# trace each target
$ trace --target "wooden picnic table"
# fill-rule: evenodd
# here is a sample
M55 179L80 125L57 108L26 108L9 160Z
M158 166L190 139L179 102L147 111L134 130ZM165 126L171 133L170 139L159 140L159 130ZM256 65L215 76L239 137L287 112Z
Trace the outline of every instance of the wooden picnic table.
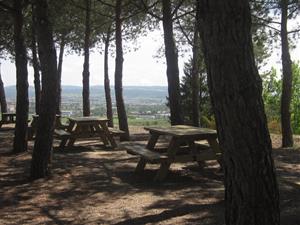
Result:
M144 169L147 163L156 163L160 164L160 167L154 179L154 180L159 181L164 180L172 163L179 162L183 163L195 161L199 162L207 160L217 160L220 162L221 153L217 139L217 132L211 129L195 127L183 125L175 125L177 126L161 127L144 127L151 134L145 149L139 145L126 144L123 146L127 149L127 153L140 155L140 159L136 167L136 172L142 172ZM159 138L162 134L171 137L165 152L162 152L155 148ZM207 140L207 145L195 143L202 140Z
M36 133L38 123L39 115L37 114L33 114L32 116L32 120L31 120L29 125L28 128L28 139L31 140L33 139ZM55 129L62 129L66 128L66 125L62 124L61 121L61 115L57 114L56 114L55 123Z
M105 119L97 117L78 117L76 118L69 118L69 124L66 130L66 132L58 131L60 130L55 130L56 134L62 136L61 140L60 147L63 148L67 145L68 147L73 146L76 139L81 138L99 137L101 139L105 146L109 145L114 148L118 146L117 145L114 139L112 134L109 130L107 124L109 119Z
M16 113L2 113L2 115L0 123L0 129L2 125L5 124L11 124L16 123Z

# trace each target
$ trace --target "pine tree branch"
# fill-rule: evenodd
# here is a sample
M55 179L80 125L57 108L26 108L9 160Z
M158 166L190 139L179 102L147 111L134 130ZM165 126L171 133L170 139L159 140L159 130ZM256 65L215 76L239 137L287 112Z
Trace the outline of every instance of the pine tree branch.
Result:
M106 17L113 20L114 18L113 16L106 14L104 14L96 10L91 9L90 11L93 13L97 14L101 16ZM73 1L75 0L70 0L75 7L81 9L85 11L87 10L86 8L80 5L76 4L77 3Z
M195 10L194 8L193 10L185 12L179 15L178 15L172 19L174 21L179 19L187 15L194 15L192 14L196 11Z
M185 0L181 0L176 6L171 14L171 18L172 17L176 14L177 14L178 9L179 9Z
M189 45L193 46L193 42L189 37L189 36L185 31L182 25L181 24L179 19L177 19L177 24L178 24L180 29L182 33L186 39Z
M288 34L300 32L300 29L295 29L297 30L294 30L287 32Z
M259 17L255 15L251 15L257 19L266 23L267 23L271 24L270 23L274 24L281 25L281 23L276 21L269 20Z
M152 5L148 6L147 5L144 1L145 0L141 0L142 5L143 3L144 9L146 12L146 13L159 20L162 20L163 18L150 11L151 7L152 9L157 3L158 5L158 1L154 2Z
M292 14L299 10L299 8L297 7L300 7L300 5L298 6L296 6L290 7L293 9L288 9L293 11L290 11L288 15L287 16L288 18L292 16Z
M265 26L279 33L282 32L280 30L276 28L271 26L264 23L253 23L254 25L258 25Z
M113 5L101 0L96 0L98 1L104 5L114 8L115 8L115 5Z

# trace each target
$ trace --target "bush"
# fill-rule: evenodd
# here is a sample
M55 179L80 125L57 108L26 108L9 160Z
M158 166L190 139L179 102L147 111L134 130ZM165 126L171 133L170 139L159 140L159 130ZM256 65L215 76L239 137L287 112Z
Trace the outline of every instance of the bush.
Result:
M201 119L201 126L206 128L215 129L216 129L216 126L214 117L211 117L209 118L205 116L202 116Z

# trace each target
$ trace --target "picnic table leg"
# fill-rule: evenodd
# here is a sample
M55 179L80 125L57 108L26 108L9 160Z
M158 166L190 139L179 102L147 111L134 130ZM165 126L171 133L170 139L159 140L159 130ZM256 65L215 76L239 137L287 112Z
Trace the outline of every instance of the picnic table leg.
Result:
M219 164L220 164L221 170L223 170L222 156L222 152L218 143L216 139L209 139L207 140L210 146L214 152L216 156L216 158ZM221 157L220 155L221 153Z
M98 128L102 134L103 133L104 133L103 138L104 138L106 142L105 146L106 145L108 144L108 140L109 141L112 147L115 148L117 147L117 144L114 138L110 133L106 124L106 121L105 124L101 123L100 122L100 127L98 127ZM101 132L100 128L101 126L103 132Z
M70 138L65 140L66 141L62 140L61 145L63 144L66 145L67 140L69 140L68 143L68 147L70 147L74 145L76 138L74 137L74 133L76 136L77 132L78 134L80 129L79 126L77 126L75 127L75 126L75 122L74 121L70 121L69 127L68 127L67 131L71 133L71 134ZM74 129L74 127L76 128ZM73 128L74 130L73 132Z
M168 173L171 163L167 162L162 162L158 171L154 179L154 181L163 181L166 177Z
M196 155L197 153L197 147L194 141L193 140L189 140L188 143L189 148L191 149L191 153L192 155ZM204 168L205 166L205 161L197 161L198 164L200 168Z
M106 147L109 143L107 137L105 135L103 129L102 131L99 125L97 125L93 126L93 127L98 134L100 138Z
M68 138L63 138L60 143L59 147L60 149L64 149L65 145L67 144Z
M12 115L9 116L9 121L13 123L14 121L15 123L14 119L14 116Z
M141 157L135 169L135 173L139 173L143 172L146 165L146 160L145 160L142 158Z
M170 161L176 154L179 148L181 141L180 139L173 137L170 142L167 152L169 160L167 161L162 161L159 169L154 179L154 181L163 181L166 177L167 175L172 162Z
M154 133L150 133L150 137L147 144L146 148L150 150L153 150L158 140L159 136L158 134Z
M68 147L72 147L74 144L76 140L76 138L72 137L71 136L67 145ZM64 140L62 140L61 145L63 141Z

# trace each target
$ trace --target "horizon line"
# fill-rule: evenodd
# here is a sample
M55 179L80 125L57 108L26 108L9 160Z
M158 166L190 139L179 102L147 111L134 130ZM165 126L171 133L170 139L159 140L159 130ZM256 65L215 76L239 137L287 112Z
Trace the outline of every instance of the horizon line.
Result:
M168 87L168 85L123 85L123 87ZM65 84L60 86L64 87L62 86L77 87L82 87L82 85L73 85ZM16 85L5 85L4 88L9 87L16 87ZM90 87L95 87L97 86L104 87L104 85L90 85ZM27 87L31 88L29 87L34 87L34 85L30 85ZM110 87L114 87L114 85L110 85Z

